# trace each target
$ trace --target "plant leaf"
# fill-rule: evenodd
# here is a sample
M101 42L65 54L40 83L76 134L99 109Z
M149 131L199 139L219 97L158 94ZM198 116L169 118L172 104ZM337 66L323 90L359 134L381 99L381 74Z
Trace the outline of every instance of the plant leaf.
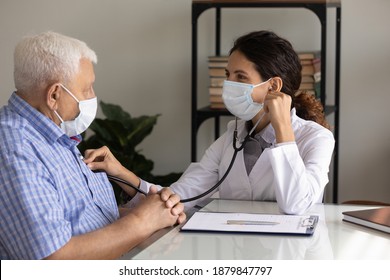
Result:
M133 118L133 126L132 124L133 129L130 132L127 137L128 143L129 145L136 146L143 141L145 137L149 135L152 131L154 126L157 122L157 118L161 115L157 114L159 115L151 116L141 116L137 118Z
M95 132L95 134L101 138L106 140L110 146L114 145L118 149L127 146L127 131L121 123L117 121L108 119L104 120L100 119L95 119L90 128Z
M86 149L95 149L104 146L108 146L112 153L123 166L132 171L140 177L147 181L162 185L169 185L175 181L181 174L177 173L173 173L163 176L153 176L152 171L154 167L153 161L148 159L138 151L136 150L136 146L148 135L152 132L154 126L157 122L157 118L161 115L149 116L143 116L132 118L130 114L122 110L121 106L105 103L100 100L100 105L104 114L107 119L95 119L89 128L95 133L87 139L84 139L79 145L80 152L84 154ZM124 202L121 189L117 184L113 183L113 186L118 205Z
M108 120L113 120L119 122L125 127L127 127L127 125L131 123L131 118L130 114L126 112L118 105L109 104L102 101L100 101L100 105L102 109L103 114L107 117Z
M92 123L89 128L90 129L95 132L95 134L99 136L101 138L106 140L107 141L111 142L112 140L112 138L109 130L107 129L106 120L96 118Z

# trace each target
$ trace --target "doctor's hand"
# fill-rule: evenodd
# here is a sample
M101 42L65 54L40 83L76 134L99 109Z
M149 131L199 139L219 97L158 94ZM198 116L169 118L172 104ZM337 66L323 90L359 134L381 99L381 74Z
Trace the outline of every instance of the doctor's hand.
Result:
M111 152L108 147L104 146L98 149L89 149L85 151L84 158L84 162L92 171L99 170L105 171L108 174L114 176L118 176L123 173L125 168L122 165L114 156Z
M275 131L276 139L277 143L287 142L291 142L295 141L295 137L293 131L291 123L291 117L290 113L292 100L290 95L280 92L270 91L265 98L264 105L264 112L268 113L271 124Z

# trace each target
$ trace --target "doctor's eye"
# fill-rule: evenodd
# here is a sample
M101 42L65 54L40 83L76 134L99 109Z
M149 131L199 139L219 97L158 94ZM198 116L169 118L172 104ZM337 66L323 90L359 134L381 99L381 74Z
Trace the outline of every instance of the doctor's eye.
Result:
M242 74L237 74L237 80L241 82L246 82L248 80L247 76L246 76Z
M225 77L228 78L229 76L229 72L226 68L225 70Z

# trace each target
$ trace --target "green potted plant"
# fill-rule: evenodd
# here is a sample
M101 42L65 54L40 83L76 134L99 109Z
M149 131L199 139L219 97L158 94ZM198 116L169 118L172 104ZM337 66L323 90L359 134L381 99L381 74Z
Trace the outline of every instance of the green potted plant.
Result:
M152 132L154 126L157 122L157 118L161 115L133 117L128 113L123 110L120 106L106 103L100 100L100 106L106 118L104 119L96 118L91 125L90 128L94 133L90 136L86 138L84 133L83 140L79 145L79 149L83 154L86 149L95 149L103 146L107 146L122 165L136 174L143 179L150 182L164 186L168 186L177 180L181 175L181 173L170 173L166 175L156 176L151 173L155 165L152 160L148 159L136 148L143 140L147 136ZM118 204L124 203L126 198L121 189L115 182L112 182L116 198Z

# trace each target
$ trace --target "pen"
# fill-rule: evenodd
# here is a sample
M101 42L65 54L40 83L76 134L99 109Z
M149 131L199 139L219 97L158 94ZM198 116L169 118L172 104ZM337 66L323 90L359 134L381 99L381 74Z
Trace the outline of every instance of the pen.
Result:
M247 220L227 220L227 224L230 225L275 225L279 224L278 222L266 221Z

